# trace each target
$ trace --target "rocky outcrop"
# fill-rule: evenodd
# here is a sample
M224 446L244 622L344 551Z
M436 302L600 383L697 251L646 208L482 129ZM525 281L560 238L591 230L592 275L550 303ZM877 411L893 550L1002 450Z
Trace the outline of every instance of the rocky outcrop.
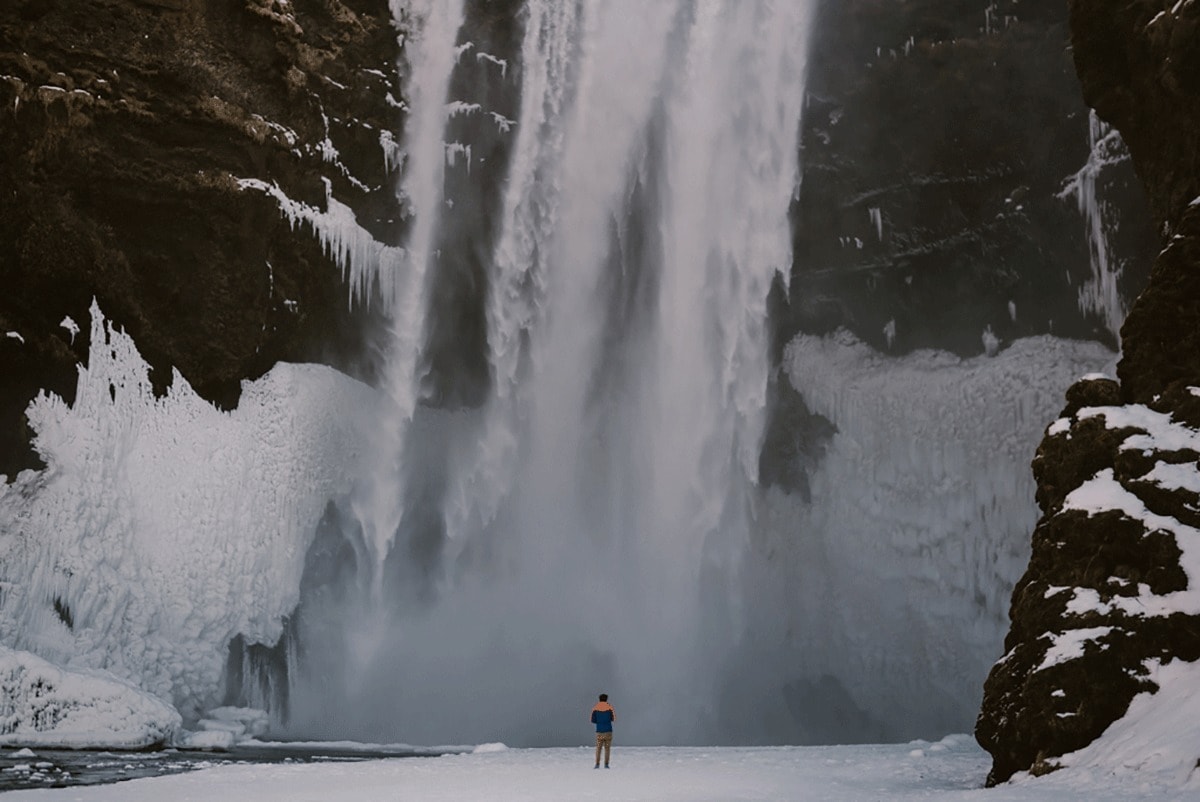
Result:
M346 289L315 237L294 236L273 198L239 189L235 178L255 178L279 185L288 196L322 208L326 200L325 182L380 239L395 235L400 213L385 165L379 133L396 129L402 86L396 66L397 37L387 4L368 0L15 0L0 6L0 311L0 475L36 465L22 413L41 387L72 397L76 364L87 355L87 310L94 296L109 317L127 329L155 368L160 391L176 366L203 396L225 408L236 405L242 379L258 377L279 360L327 362L362 376L363 326L351 317Z
M1193 4L1071 0L1073 54L1086 100L1121 132L1147 190L1165 244L1122 330L1123 358L1118 367L1119 382L1088 377L1070 389L1062 418L1049 427L1033 463L1042 517L1034 533L1030 566L1014 591L1006 653L989 675L975 734L994 759L989 783L1004 781L1019 770L1048 771L1058 766L1057 758L1091 743L1125 712L1136 693L1157 691L1150 669L1174 660L1200 660L1200 379L1200 147L1200 8Z

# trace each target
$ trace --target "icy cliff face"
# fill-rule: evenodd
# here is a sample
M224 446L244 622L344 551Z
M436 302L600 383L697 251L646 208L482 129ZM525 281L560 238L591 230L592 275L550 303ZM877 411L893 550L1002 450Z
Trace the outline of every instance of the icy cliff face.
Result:
M383 143L394 129L403 90L393 18L386 3L254 0L214 3L198 0L133 2L11 0L0 5L0 171L9 190L0 201L0 330L17 332L23 340L0 338L0 475L37 465L23 412L42 388L71 400L77 363L88 356L87 326L78 338L58 327L65 315L83 322L95 296L108 316L135 336L160 391L176 367L199 395L228 409L236 405L242 379L261 377L279 360L330 364L359 376L370 375L361 311L352 314L336 271L330 269L317 240L293 236L271 199L240 191L233 177L253 177L278 184L306 202L323 201L322 178L381 235L400 215Z
M996 356L962 359L946 352L922 351L894 360L842 332L826 338L801 336L785 352L787 379L813 411L833 425L808 473L809 501L772 491L764 498L743 579L747 605L743 653L731 660L731 698L768 692L784 702L771 716L774 739L894 740L960 726L977 703L980 685L1004 632L1009 591L1028 560L1028 532L1036 518L1033 480L1025 466L1048 417L1060 405L1062 388L1078 376L1108 365L1115 356L1101 345L1043 337L1020 340Z
M295 608L305 553L327 501L348 490L348 470L362 445L361 433L337 410L373 404L372 391L329 368L281 364L261 379L245 385L239 409L226 413L201 400L180 375L161 399L153 394L146 365L128 334L115 329L93 305L88 367L80 367L75 403L69 405L54 395L39 395L29 412L38 452L47 465L43 472L25 471L0 492L0 640L67 665L107 669L177 706L192 719L213 702L220 689L229 640L241 633L249 642L274 643L281 635L283 618Z
M793 209L795 257L788 309L778 315L781 325L820 335L840 325L883 352L897 354L933 347L968 356L984 352L979 333L989 327L1000 344L1040 334L1100 340L1115 348L1124 305L1144 286L1155 237L1141 187L1117 135L1089 116L1070 58L1066 3L1037 0L885 2L874 0L822 2L813 45L804 140L804 187Z

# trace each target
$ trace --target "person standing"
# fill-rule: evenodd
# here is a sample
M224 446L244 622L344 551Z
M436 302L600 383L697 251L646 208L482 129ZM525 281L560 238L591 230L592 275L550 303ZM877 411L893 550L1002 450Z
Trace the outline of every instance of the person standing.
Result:
M608 694L600 693L598 702L591 711L591 721L596 727L595 769L600 768L601 751L603 750L605 768L609 768L610 754L613 735L613 724L616 718L614 709L608 702Z

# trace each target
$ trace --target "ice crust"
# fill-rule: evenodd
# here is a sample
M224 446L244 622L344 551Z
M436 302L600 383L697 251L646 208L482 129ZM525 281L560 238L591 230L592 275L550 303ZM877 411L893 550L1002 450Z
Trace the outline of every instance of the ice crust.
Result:
M306 550L328 501L346 492L363 436L344 409L367 408L375 401L371 390L335 371L321 366L280 364L258 381L245 383L238 409L224 413L203 400L177 372L166 396L154 398L146 365L129 336L111 326L93 303L88 367L80 367L75 404L44 392L32 402L27 412L45 470L24 472L0 492L0 641L70 667L104 668L177 706L191 720L212 703L221 682L229 640L239 633L250 643L274 644L281 634L283 620L296 606Z
M181 726L181 717L173 707L106 672L95 670L64 670L30 653L0 646L0 744L74 749L103 748L137 749L170 743Z
M783 683L834 677L862 713L892 726L863 723L857 736L885 740L967 727L977 711L980 687L1003 642L1011 590L1029 561L1030 535L1038 517L1029 462L1046 425L1062 409L1065 389L1080 375L1107 367L1115 355L1099 344L1042 337L1019 340L995 356L964 359L945 352L920 351L898 359L882 355L843 331L826 337L800 336L789 345L783 362L788 378L813 412L827 418L837 429L809 474L810 504L774 491L767 497L765 533L756 551L765 558L746 575L761 603L777 609L773 619L765 613L752 614L760 649L793 649L795 674ZM851 719L834 709L831 718Z

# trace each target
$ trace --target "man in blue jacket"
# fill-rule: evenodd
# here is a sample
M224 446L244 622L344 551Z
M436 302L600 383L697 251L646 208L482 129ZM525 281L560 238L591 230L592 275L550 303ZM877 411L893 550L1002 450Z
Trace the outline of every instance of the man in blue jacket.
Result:
M596 726L596 736L595 769L600 767L601 752L603 747L605 769L609 768L609 763L615 717L615 712L613 708L608 702L608 694L601 693L598 702L591 711L591 722Z

